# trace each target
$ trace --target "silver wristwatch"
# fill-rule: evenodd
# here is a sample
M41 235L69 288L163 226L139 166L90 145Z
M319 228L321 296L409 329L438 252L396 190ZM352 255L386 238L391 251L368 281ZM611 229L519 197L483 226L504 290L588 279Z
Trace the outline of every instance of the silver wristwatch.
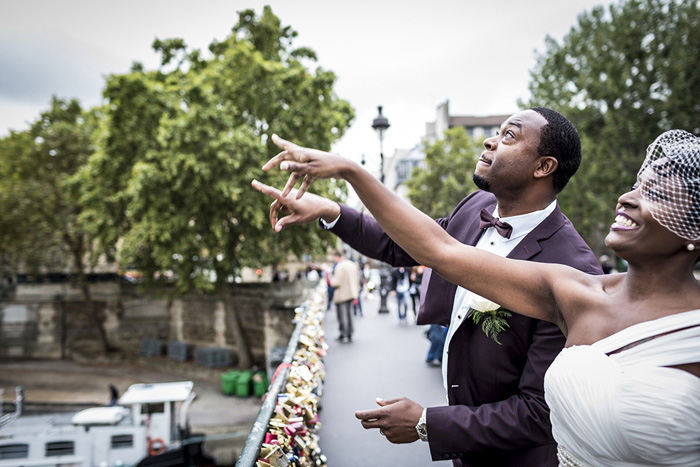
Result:
M421 416L415 428L421 441L428 442L428 436L426 422L426 414L427 408L424 408Z

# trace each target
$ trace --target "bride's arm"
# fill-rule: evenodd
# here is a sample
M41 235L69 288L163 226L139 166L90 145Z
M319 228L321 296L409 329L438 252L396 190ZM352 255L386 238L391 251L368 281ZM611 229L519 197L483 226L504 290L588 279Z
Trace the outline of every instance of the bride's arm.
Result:
M567 266L507 259L463 244L453 238L429 217L393 193L357 164L349 160L320 151L303 148L273 136L273 141L285 150L264 166L265 171L277 165L291 172L298 178L304 174L309 182L314 178L344 178L351 184L364 204L389 236L419 263L432 268L444 278L519 313L536 318L551 321L566 329L561 312L562 304L576 301L590 281L589 276ZM287 196L278 190L253 182L256 188L274 197L284 204Z

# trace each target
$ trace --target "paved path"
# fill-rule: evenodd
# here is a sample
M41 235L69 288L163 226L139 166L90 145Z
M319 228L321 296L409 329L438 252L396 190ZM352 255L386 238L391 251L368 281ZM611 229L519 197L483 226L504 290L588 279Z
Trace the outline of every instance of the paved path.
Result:
M446 405L440 368L429 367L424 363L430 342L423 335L428 326L400 325L396 312L395 297L388 296L390 314L378 314L379 300L375 292L373 299L363 299L364 317L354 317L355 330L352 343L342 344L335 340L338 334L334 307L326 316L325 329L329 347L328 354L325 359L326 377L322 400L320 442L322 450L327 457L329 467L390 466L449 466L449 462L431 462L428 444L418 441L410 444L396 445L390 443L375 430L365 430L354 416L355 411L377 407L375 397L387 399L405 396L424 406ZM413 316L409 305L409 321L413 324Z

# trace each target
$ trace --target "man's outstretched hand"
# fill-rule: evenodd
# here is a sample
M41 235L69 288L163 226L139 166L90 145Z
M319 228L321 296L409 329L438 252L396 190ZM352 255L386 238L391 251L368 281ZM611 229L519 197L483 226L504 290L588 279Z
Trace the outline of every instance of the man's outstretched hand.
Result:
M272 142L283 150L261 167L264 171L268 171L275 167L291 172L289 179L281 192L283 198L287 197L301 177L304 176L302 183L294 198L299 199L308 189L315 178L342 178L344 171L353 163L347 159L320 150L303 147L281 138L273 133Z
M327 222L331 222L337 218L340 214L340 206L335 202L308 192L304 197L299 199L295 190L290 190L289 194L284 195L283 192L271 186L262 183L254 179L250 184L257 190L275 199L270 206L269 217L272 227L276 232L280 232L283 228L294 225L300 225L312 222L319 218L323 218ZM280 212L285 212L289 215L279 218Z
M408 398L403 397L397 399L389 400L377 399L376 401L380 408L372 410L360 411L355 412L355 417L361 420L362 426L366 429L379 428L380 432L391 442L397 444L411 443L419 439L418 434L415 428L419 421L424 408Z

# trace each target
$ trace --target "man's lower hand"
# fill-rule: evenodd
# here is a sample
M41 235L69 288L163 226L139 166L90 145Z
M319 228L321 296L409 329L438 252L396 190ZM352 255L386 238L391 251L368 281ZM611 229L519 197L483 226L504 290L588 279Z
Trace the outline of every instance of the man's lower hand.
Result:
M397 399L389 400L385 400L377 398L376 401L380 408L374 410L360 411L355 412L355 416L361 421L362 425L365 429L378 428L383 435L391 442L397 444L412 443L419 439L416 428L424 408L408 398L403 397Z

